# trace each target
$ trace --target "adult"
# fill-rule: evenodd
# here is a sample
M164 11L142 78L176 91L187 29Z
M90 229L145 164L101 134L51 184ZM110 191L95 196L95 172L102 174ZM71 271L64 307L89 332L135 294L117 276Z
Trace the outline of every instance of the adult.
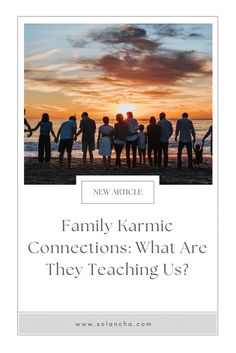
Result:
M83 163L84 167L86 167L87 155L87 151L89 151L90 164L91 170L93 167L93 152L95 148L95 137L96 125L94 120L89 117L87 112L83 112L81 116L80 128L78 132L75 137L75 140L82 132L82 145L83 159Z
M118 114L116 115L116 119L117 123L114 126L114 132L113 139L113 143L116 154L115 168L120 168L121 166L121 159L120 157L125 144L128 132L127 124L126 123L122 114Z
M27 136L28 138L32 136L32 130L30 124L28 122L26 117L25 116L26 111L24 108L24 125L28 128L23 130L25 131L23 132L29 132L29 134Z
M130 168L131 164L130 159L130 148L132 148L132 166L133 168L136 167L137 144L138 132L138 127L139 127L138 123L136 119L134 119L133 114L132 112L127 112L126 115L127 117L126 122L127 128L126 147L126 159L128 168Z
M55 140L56 136L53 130L53 123L49 120L49 116L48 113L43 113L42 116L41 121L37 124L35 128L31 129L32 133L39 129L40 129L40 132L38 146L38 161L43 164L45 161L45 163L49 163L51 158L51 144L50 135L51 133Z
M104 116L106 117L103 117L103 125L99 127L98 141L97 143L99 151L99 153L103 158L103 162L105 169L110 167L111 162L112 142L113 128L109 123L109 117Z
M73 144L73 140L76 133L77 126L76 123L76 118L75 116L71 116L70 115L69 120L63 122L60 127L57 134L57 136L56 141L57 143L60 136L59 148L58 150L60 154L59 157L60 163L60 167L62 167L63 160L65 151L67 152L67 160L68 168L72 167L71 166L71 159Z
M203 138L202 140L203 144L205 140L209 135L210 137L210 152L212 156L212 146L213 134L212 125L211 125L208 130L204 137Z
M179 134L179 138L178 149L177 161L177 165L178 169L181 169L182 163L182 151L185 146L186 146L187 150L188 160L188 167L192 169L192 144L194 144L196 139L195 130L192 122L188 117L188 113L182 113L182 118L177 120L176 126L175 139L176 142ZM192 138L193 136L193 140L192 142Z
M157 164L157 154L159 154L160 148L160 126L156 124L156 119L153 115L149 120L150 124L147 127L147 132L148 152L148 158L150 166L156 166ZM152 157L152 153L154 156L154 162L152 158Z
M167 168L168 166L168 153L169 139L173 133L173 129L172 124L169 120L166 119L166 115L163 111L159 116L159 120L158 124L160 128L160 147L158 163L158 167L161 167L162 161L162 153L163 151L164 159L164 168Z

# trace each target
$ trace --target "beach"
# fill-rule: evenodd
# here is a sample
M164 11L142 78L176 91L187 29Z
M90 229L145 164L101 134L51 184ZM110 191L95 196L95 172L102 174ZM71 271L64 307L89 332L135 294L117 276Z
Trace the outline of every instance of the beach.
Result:
M170 157L169 161L169 165L167 169L161 168L151 167L147 164L145 167L138 164L136 168L127 168L125 158L122 158L122 168L118 169L114 169L114 159L109 169L104 168L101 158L94 158L93 170L88 166L84 168L81 158L72 158L70 170L66 166L66 158L62 168L59 167L59 160L56 156L52 158L49 166L42 166L38 161L36 157L25 157L24 172L24 182L28 185L37 185L41 184L48 185L72 185L76 183L76 175L97 175L95 176L110 175L160 175L160 184L178 185L195 184L212 184L212 157L205 157L201 167L196 167L190 170L187 166L187 157L182 157L182 169L178 170L176 167L176 157Z

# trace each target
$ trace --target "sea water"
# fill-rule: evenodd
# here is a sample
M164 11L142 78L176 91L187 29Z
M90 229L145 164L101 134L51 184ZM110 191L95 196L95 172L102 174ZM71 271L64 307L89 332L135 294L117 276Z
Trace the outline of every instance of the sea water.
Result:
M38 145L39 129L29 138L27 137L27 133L25 133L24 146L24 153L25 157L37 157ZM206 119L192 119L196 133L196 143L200 143L212 123L212 120ZM174 140L175 134L176 120L170 120L172 123L174 131L169 141L169 156L171 157L176 156L177 152L177 147L178 143ZM82 151L81 134L77 139L73 146L73 157L82 158ZM53 137L51 137L51 143L52 157L58 157L58 143L55 143ZM210 136L205 140L204 149L204 156L210 156ZM53 124L53 128L55 133L56 134L64 120L56 119L52 120ZM98 131L99 126L104 125L101 119L95 121L97 126L95 136L95 147L97 147L97 143ZM37 124L39 120L33 119L29 119L28 122L33 129ZM147 125L150 123L146 120L140 119L138 121L139 124L143 124L145 127L145 132ZM94 152L94 156L97 157L99 156L97 148ZM111 121L110 125L114 126L114 121ZM186 149L183 150L183 155L186 154ZM124 149L122 154L124 155L126 149ZM79 121L76 122L79 128ZM112 153L114 154L114 148Z

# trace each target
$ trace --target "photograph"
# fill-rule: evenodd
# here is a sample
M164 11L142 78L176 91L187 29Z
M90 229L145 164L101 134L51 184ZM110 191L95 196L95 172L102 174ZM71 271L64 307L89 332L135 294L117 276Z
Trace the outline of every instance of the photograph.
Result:
M24 23L24 82L24 185L76 185L76 175L100 176L107 175L125 175L160 176L160 184L186 185L203 184L212 184L213 148L213 128L216 117L213 116L213 100L212 47L213 43L212 24L204 23L117 23L114 17L114 23Z

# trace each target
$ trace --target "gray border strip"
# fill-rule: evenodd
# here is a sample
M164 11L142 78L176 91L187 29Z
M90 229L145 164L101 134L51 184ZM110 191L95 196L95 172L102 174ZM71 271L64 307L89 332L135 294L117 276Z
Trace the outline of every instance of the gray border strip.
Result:
M127 312L88 312L20 312L18 316L20 330L17 334L22 335L111 335L150 335L154 336L161 335L217 335L217 312Z
M153 180L112 180L96 180L92 179L94 180L81 180L81 204L113 204L117 205L130 204L155 204L155 181ZM131 182L144 182L146 183L151 182L153 185L153 201L151 202L110 202L83 202L83 183L87 183L85 182L91 182L89 183L98 182L122 182L126 183Z

